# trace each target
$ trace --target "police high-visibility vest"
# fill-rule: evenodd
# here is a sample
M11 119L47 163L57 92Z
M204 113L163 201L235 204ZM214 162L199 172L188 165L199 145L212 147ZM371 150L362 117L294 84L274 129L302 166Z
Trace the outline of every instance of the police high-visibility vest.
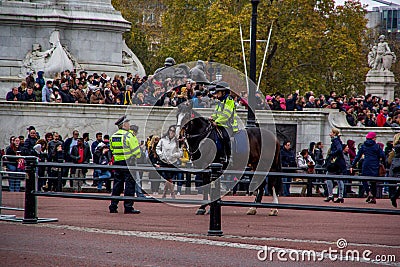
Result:
M137 137L132 130L130 130L128 131L132 134L133 138L133 143L135 147L133 150L135 152L134 154L137 159L141 157L141 152L139 142L137 138ZM136 152L137 151L139 152Z
M238 127L236 110L234 100L228 95L226 98L221 101L217 103L214 113L212 117L216 124L225 128L231 129L234 133L238 131Z
M115 161L120 161L127 160L133 157L136 158L140 158L141 153L138 141L136 137L132 133L128 131L123 129L119 129L118 131L111 136L110 144L110 148L114 156Z

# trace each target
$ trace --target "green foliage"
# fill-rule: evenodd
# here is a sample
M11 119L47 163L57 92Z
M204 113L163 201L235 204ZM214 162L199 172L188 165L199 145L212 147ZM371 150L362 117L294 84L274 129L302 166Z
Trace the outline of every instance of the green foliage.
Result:
M276 19L272 41L276 43L278 48L269 68L266 72L266 93L277 91L288 93L298 89L303 93L311 90L317 93L327 93L331 90L335 90L341 93L359 92L363 91L363 82L366 71L366 61L363 54L362 41L366 23L364 16L365 12L358 2L348 2L342 7L334 8L333 0L316 1L302 0L293 0L275 3L274 8L271 12Z
M154 55L149 49L151 45L151 40L150 35L152 32L147 28L150 28L142 23L142 13L143 9L141 7L146 5L148 1L138 0L134 1L130 0L112 0L112 4L116 10L120 11L123 17L128 21L132 23L131 30L123 35L127 45L136 55L139 59L145 68L146 72L150 71L154 71L154 65L156 65L157 59Z
M250 5L247 1L232 1L228 0L212 1L183 1L167 0L165 2L167 9L163 17L163 33L162 46L159 53L163 57L171 56L175 58L177 62L181 62L194 61L199 59L220 62L235 68L241 68L241 50L239 32L239 23L247 23L249 17L249 13L245 7ZM239 8L242 4L244 8Z

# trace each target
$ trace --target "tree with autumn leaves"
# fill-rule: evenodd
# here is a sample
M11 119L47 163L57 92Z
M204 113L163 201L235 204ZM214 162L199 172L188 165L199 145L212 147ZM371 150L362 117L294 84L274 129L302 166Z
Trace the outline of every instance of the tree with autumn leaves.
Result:
M347 1L344 6L334 7L334 0L261 0L258 9L258 26L257 35L258 39L267 39L269 30L272 26L272 34L265 67L263 71L260 89L264 94L279 92L286 94L298 90L303 94L309 90L317 94L326 93L332 90L346 94L363 93L365 88L363 81L368 70L367 55L369 51L364 7L357 1ZM200 59L222 63L244 72L239 26L242 25L244 39L249 39L251 11L251 3L247 0L177 0L147 1L147 5L156 3L162 7L160 28L157 36L137 22L141 11L136 7L146 5L145 1L113 0L113 5L122 12L123 16L133 23L128 44L146 67L147 72L151 73L162 64L165 57L172 56L178 62L188 62ZM151 39L157 38L160 44L159 48L153 55L141 47L141 52L134 48L138 44L142 44ZM265 43L257 43L257 69L259 73L265 48ZM249 56L250 46L247 41L245 48L247 60Z

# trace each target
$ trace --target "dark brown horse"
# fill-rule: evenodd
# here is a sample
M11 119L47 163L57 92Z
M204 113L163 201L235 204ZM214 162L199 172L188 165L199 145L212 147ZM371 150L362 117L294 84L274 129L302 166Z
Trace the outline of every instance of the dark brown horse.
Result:
M281 172L280 149L280 145L275 135L271 132L267 130L256 127L243 130L237 134L232 146L232 161L229 165L224 163L224 169L228 170L243 171L246 167L250 167L254 171L264 172L271 171ZM190 103L185 103L178 106L177 126L186 140L189 147L189 151L190 157L195 167L200 168L206 168L210 163L214 162L221 163L222 149L218 149L218 129L213 126L211 122L192 109ZM262 198L266 184L266 176L254 175L250 187L250 191L256 191L256 195L255 202L261 203ZM278 195L282 189L282 183L281 178L275 177L268 177L268 193L273 196L273 203L278 203ZM256 208L250 208L247 214L252 215L256 214ZM199 209L198 214L204 214L205 206L203 206ZM272 209L269 215L277 215L277 209ZM203 176L203 183L209 182L209 177Z

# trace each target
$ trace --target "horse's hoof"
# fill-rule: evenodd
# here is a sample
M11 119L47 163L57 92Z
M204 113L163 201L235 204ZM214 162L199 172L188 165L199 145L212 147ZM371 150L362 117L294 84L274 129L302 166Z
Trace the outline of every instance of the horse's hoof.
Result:
M252 207L248 209L250 210L247 211L247 215L256 215L257 211L256 208Z
M206 212L206 210L204 209L198 209L196 213L196 215L204 215Z
M278 210L277 209L273 209L273 211L272 209L268 215L271 216L277 216L278 214Z

